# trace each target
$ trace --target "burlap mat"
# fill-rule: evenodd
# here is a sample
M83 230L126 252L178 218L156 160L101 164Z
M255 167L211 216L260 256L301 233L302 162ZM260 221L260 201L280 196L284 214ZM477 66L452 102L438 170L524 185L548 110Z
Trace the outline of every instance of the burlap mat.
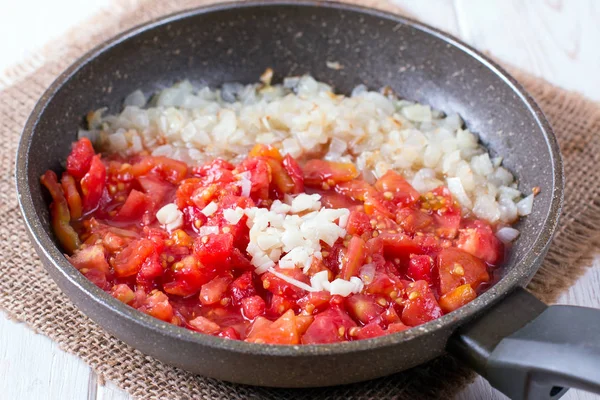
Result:
M0 93L0 168L0 255L0 309L54 340L65 350L76 354L92 367L101 379L108 379L137 398L175 399L208 398L231 399L262 398L343 399L391 398L402 399L433 398L452 398L475 374L456 364L448 355L406 372L366 383L327 389L293 390L264 389L230 384L195 376L146 356L107 334L77 310L61 292L43 269L27 238L18 208L14 184L14 164L19 136L28 115L44 90L60 72L87 50L123 30L163 14L211 2L206 0L187 0L176 3L147 0L135 2L121 0L110 10L104 11L45 49L31 60L5 73L11 84ZM540 298L550 303L580 275L590 263L588 257L596 248L600 218L600 142L596 135L600 128L600 105L587 100L579 95L557 88L542 80L512 69L513 74L534 96L552 123L562 149L566 174L565 206L561 223L545 263L528 288ZM355 2L394 10L392 6L377 0L351 0Z

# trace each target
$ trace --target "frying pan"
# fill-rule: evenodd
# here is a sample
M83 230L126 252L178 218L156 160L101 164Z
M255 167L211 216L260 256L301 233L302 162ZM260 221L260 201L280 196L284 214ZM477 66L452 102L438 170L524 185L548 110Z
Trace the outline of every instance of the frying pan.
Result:
M559 150L551 129L539 108L523 88L496 64L460 41L428 26L392 14L331 2L253 2L216 5L180 13L140 26L102 44L78 60L55 81L39 101L25 127L18 152L16 179L21 209L34 246L52 277L73 302L101 327L128 344L160 360L198 374L244 384L283 387L308 387L336 385L366 380L405 370L450 351L512 398L559 398L569 386L600 392L600 312L592 309L562 306L548 307L523 289L540 266L555 229L562 204L563 172ZM277 78L308 73L346 93L359 83L375 89L389 84L400 96L449 112L458 112L494 155L504 156L504 165L517 175L521 192L529 193L535 185L542 189L535 201L533 213L518 223L521 235L512 248L496 284L471 303L443 317L404 332L368 340L324 345L284 346L246 343L199 334L162 322L125 305L97 288L67 262L50 229L47 195L42 192L38 177L49 168L59 172L86 112L106 105L111 113L119 111L125 96L140 87L147 95L185 78L198 85L218 86L225 82L254 83L267 66L275 69ZM338 61L344 69L328 69L326 61Z

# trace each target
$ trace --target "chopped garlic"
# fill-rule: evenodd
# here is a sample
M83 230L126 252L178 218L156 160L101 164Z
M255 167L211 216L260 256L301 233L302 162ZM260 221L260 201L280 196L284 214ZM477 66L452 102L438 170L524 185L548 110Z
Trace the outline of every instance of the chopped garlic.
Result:
M163 228L170 232L181 227L183 223L183 213L178 209L176 204L170 203L161 208L156 214L156 218Z
M217 211L218 207L218 206L215 202L211 202L203 209L201 211L204 215L208 217L215 213Z

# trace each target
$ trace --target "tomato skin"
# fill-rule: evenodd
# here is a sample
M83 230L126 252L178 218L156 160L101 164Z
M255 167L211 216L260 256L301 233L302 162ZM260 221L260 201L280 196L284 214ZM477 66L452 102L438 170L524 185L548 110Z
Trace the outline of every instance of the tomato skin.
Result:
M302 170L296 161L291 155L287 154L283 159L282 163L287 173L293 182L294 186L292 193L296 194L304 192L304 178Z
M68 174L77 179L82 179L89 170L95 153L93 146L90 140L84 137L80 139L72 145L72 150L67 159L66 167Z
M70 254L81 247L81 242L77 234L70 224L71 217L68 204L61 186L59 185L57 176L53 171L49 170L40 178L40 181L49 191L53 201L50 205L50 210L52 227L55 234L63 248Z
M118 277L126 277L134 275L138 273L142 267L142 265L148 256L149 257L154 251L154 244L151 240L145 239L141 239L133 241L114 258L111 263L115 271L115 275Z
M439 278L439 290L441 295L444 295L457 287L468 283L475 291L479 285L490 280L490 277L484 262L469 253L457 248L448 248L441 251L437 258L437 267Z
M358 333L353 338L361 340L373 338L385 335L387 333L377 322L372 322L358 329Z
M71 220L75 220L79 219L82 215L82 202L81 197L77 189L76 185L75 180L72 176L67 173L63 173L61 180L61 185L67 201L69 207L70 215Z
M327 183L330 186L340 183L350 181L358 177L359 173L354 165L355 164L347 163L334 162L317 159L313 159L306 162L304 166L304 181L305 185L315 187L322 187L323 182Z
M236 340L240 340L241 338L238 332L232 327L228 327L219 333L217 336L227 339Z
M417 326L437 318L441 317L443 313L437 302L426 281L421 280L409 284L407 291L407 298L401 317L403 323L409 326Z
M105 189L106 169L101 160L99 155L93 156L89 170L81 180L81 188L83 195L83 209L84 213L90 212L97 208L103 193Z

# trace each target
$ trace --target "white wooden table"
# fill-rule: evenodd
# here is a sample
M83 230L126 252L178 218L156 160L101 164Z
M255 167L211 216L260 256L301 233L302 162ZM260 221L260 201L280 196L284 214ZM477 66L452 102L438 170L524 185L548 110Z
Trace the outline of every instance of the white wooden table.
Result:
M576 90L595 100L600 101L600 50L600 1L594 0L428 0L393 0L413 15L427 23L452 33L479 49L491 51L494 55L566 88ZM0 400L43 399L55 399L124 400L130 397L112 384L99 385L96 375L79 359L58 349L57 345L44 336L35 334L24 325L8 320L0 311ZM0 37L13 39L0 41L0 71L25 58L53 38L57 38L71 27L103 7L109 6L110 0L55 0L49 3L36 0L20 0L16 2L0 0ZM560 298L560 303L582 305L600 308L600 258L597 258L586 274L567 292ZM506 399L480 377L459 395L459 399ZM600 398L591 394L572 390L566 395L565 399L589 399Z

